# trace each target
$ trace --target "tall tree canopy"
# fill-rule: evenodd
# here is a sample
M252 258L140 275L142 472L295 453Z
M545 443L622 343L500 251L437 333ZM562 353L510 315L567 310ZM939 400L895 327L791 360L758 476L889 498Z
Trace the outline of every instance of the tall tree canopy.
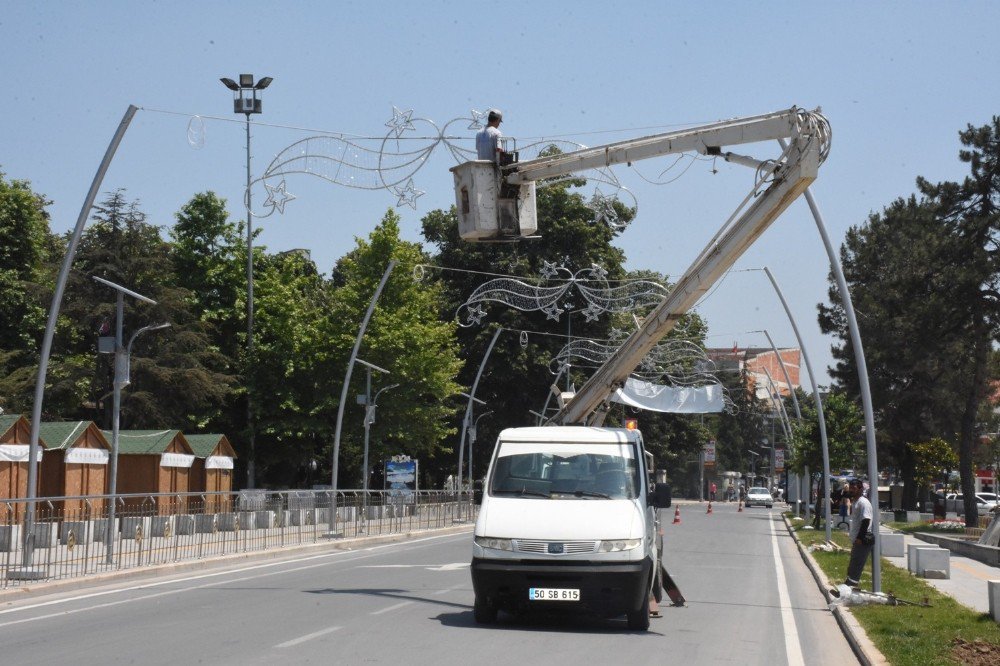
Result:
M961 132L960 159L970 165L971 175L961 183L948 182L936 184L917 179L922 198L900 199L869 219L867 224L850 230L841 251L844 269L859 318L878 421L880 446L886 446L908 480L907 502L911 502L916 488L911 444L938 437L958 445L967 521L975 521L972 458L978 434L976 418L986 393L991 349L1000 323L1000 301L998 297L997 206L1000 189L1000 119L994 118L990 125ZM831 278L830 306L820 306L820 327L843 340L833 351L838 362L835 375L853 395L857 395L857 377L843 313Z

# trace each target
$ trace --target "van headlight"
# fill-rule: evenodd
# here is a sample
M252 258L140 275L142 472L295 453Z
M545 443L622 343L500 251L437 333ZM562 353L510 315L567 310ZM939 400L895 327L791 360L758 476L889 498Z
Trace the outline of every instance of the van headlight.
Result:
M511 539L484 537L477 536L473 538L475 544L485 549L490 549L508 551L512 551L513 548Z
M617 552L629 550L639 547L642 542L642 539L622 539L620 540L606 540L601 542L598 552Z

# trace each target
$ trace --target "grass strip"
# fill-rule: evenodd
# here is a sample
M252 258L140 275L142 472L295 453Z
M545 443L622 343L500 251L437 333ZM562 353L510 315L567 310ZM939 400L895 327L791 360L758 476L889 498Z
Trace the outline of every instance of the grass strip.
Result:
M908 571L897 567L882 558L882 591L893 593L897 598L920 603L926 598L931 607L874 605L850 607L851 611L874 644L893 666L921 666L929 664L960 664L964 662L954 654L953 642L956 638L970 642L978 640L991 644L1000 652L1000 626L986 613L979 613L959 603ZM845 532L833 532L833 542L847 550L843 552L812 551L813 557L832 584L843 582L849 561L849 542ZM824 530L803 530L801 521L792 521L796 537L807 547L825 540ZM872 589L870 561L861 580L862 589Z

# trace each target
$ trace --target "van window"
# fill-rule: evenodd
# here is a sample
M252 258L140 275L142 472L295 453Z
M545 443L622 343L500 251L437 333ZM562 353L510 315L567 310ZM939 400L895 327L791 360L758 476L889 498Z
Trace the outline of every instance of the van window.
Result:
M489 490L492 495L512 495L556 499L631 499L637 497L641 487L639 466L633 445L562 444L503 442L498 452L491 478Z

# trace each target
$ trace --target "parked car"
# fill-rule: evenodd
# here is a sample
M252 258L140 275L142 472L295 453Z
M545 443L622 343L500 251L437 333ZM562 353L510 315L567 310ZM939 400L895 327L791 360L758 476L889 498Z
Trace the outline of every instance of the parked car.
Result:
M773 505L773 498L769 491L763 487L751 487L747 493L745 501L745 506L749 508L755 505L760 506L764 506L771 509Z
M976 493L977 505L977 513L981 515L993 511L998 506L997 495L992 493ZM953 502L947 502L948 506L954 506L956 511L960 513L964 512L964 494L948 493L945 497L946 500L952 500Z

